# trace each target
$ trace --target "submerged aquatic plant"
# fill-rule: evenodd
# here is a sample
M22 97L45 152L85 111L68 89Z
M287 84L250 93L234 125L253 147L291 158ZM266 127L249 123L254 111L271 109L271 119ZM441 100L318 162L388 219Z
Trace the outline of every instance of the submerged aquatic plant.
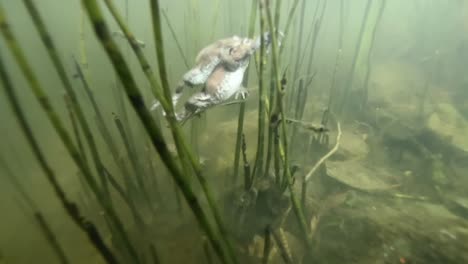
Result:
M127 98L143 125L145 134L149 136L151 146L156 151L175 182L176 191L181 192L220 261L224 263L238 263L237 257L211 190L192 148L188 144L176 119L171 99L162 34L161 15L165 17L180 52L186 63L184 54L167 17L156 0L149 1L151 11L156 48L159 77L153 70L143 51L141 43L135 38L123 17L119 13L112 0L105 0L106 5L137 58L140 66L150 85L152 93L161 104L166 116L179 159L174 159L160 125L151 115L144 103L143 97L126 61L108 28L98 1L94 0L82 0L82 4L88 16L97 37L112 65L120 82L116 83L117 94L121 115L114 115L114 121L120 140L114 139L91 89L84 62L80 63L73 57L75 70L90 104L98 130L118 169L117 179L104 163L104 157L97 145L96 140L69 78L52 40L32 0L23 0L32 18L66 93L66 103L73 134L69 133L51 105L48 98L8 28L1 12L2 33L34 94L80 171L78 175L84 191L87 204L97 202L104 212L104 220L112 236L115 254L103 241L96 228L67 206L74 203L67 200L65 193L61 196L59 186L55 186L57 193L70 215L83 231L87 232L95 246L109 263L126 262L145 263L147 256L140 253L145 251L155 263L161 261L154 243L148 236L148 227L136 203L142 201L154 215L155 206L149 183L156 182L150 156L148 170L138 158L138 148L131 131L123 99ZM260 9L260 33L262 45L257 63L257 70L259 87L257 148L253 170L247 161L245 139L243 135L243 125L245 102L241 104L238 129L238 145L234 168L236 176L241 153L244 163L245 187L251 189L256 179L269 174L272 159L278 184L284 192L288 188L299 225L304 234L305 243L309 245L303 210L299 205L292 188L293 180L290 169L289 140L286 126L287 120L285 103L287 71L281 75L281 52L284 46L278 45L281 6L282 1L277 0L273 17L272 8L261 1L253 1L250 18L249 37L253 37L257 13ZM135 225L145 244L141 250L130 238L129 231L125 228L115 205L115 192L118 198L122 198L132 215ZM264 74L266 53L263 38L267 27L271 33L273 41L271 56L273 62L271 79ZM209 203L206 210L191 185L190 175L195 175L202 188L202 193ZM296 113L304 113L306 93L303 80L296 101L303 100L297 105ZM46 224L41 226L63 263L66 259L48 231ZM291 8L286 23L285 35L290 27L300 0L295 0ZM119 156L118 143L123 145L129 164ZM34 148L34 136L30 127L31 138L30 143ZM48 164L41 164L48 174ZM211 259L207 245L207 259ZM82 34L81 43L84 48L84 38ZM266 257L269 250L265 248Z
M310 242L307 236L307 227L304 214L294 193L292 185L292 178L289 163L289 156L287 152L288 146L285 111L283 105L284 104L283 100L285 84L284 79L281 79L279 71L280 67L278 52L278 42L277 33L274 26L270 8L268 6L264 9L272 37L272 58L274 70L273 69L277 96L276 99L276 115L280 118L281 136L281 144L278 145L279 149L278 148L283 164L283 178L286 182L287 187L289 190L293 209L297 217L304 241L308 248L311 246Z

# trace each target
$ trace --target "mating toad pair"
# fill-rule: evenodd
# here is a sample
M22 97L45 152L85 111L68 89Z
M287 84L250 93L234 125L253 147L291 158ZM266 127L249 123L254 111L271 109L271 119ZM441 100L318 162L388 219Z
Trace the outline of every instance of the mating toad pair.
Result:
M183 91L186 86L191 87L204 84L204 88L199 92L192 95L185 104L184 110L176 114L177 121L184 122L191 117L201 112L210 107L217 105L226 101L234 95L236 99L240 97L244 100L248 94L247 91L242 85L244 74L249 64L250 58L253 53L261 47L261 36L253 39L234 36L232 37L219 40L202 49L196 57L195 66L183 75L183 80L179 82L172 98L172 102L175 107ZM267 31L263 36L264 45L267 50L271 43L271 35ZM153 110L159 106L159 102L156 101L151 108Z

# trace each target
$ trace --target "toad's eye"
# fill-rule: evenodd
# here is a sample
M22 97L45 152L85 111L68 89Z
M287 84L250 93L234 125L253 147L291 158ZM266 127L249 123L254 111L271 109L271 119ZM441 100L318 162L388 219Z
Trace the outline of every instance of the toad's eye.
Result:
M231 47L230 49L229 47L229 54L231 55L234 50L235 49Z

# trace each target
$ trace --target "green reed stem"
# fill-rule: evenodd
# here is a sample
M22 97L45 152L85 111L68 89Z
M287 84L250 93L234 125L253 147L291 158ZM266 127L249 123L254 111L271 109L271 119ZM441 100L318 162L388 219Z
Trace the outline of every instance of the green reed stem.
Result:
M167 100L167 93L171 94L170 91L161 91L161 86L158 82L153 71L142 50L122 17L118 12L117 9L112 0L105 0L106 5L121 29L125 35L132 49L137 57L141 67L150 84L153 94L161 104L163 108L168 115L168 120L171 115L174 117L174 113L173 106L170 99ZM190 173L187 163L188 161L184 151L179 156L183 165L184 174L188 176ZM160 74L166 74L165 65L164 63L164 69L160 70ZM179 198L177 197L177 203L181 209L182 207ZM162 81L167 85L167 77ZM176 139L176 146L180 147L179 144ZM157 42L155 42L157 46L161 45ZM163 37L158 37L156 40ZM175 123L175 118L173 118ZM178 195L177 191L176 195Z
M226 255L223 246L202 209L199 200L195 195L190 185L186 175L184 175L172 157L167 145L163 139L162 131L158 127L144 104L142 96L136 85L135 81L121 53L112 39L110 33L99 6L96 0L83 0L83 4L85 5L97 36L107 55L112 60L112 65L117 73L125 89L128 98L145 128L147 133L151 139L153 146L159 154L164 164L168 169L182 192L187 202L191 208L198 222L202 228L207 234L215 250L223 263L233 263ZM166 116L172 129L179 128L176 122L172 104L169 104L170 100L170 94L168 90L165 99L159 89L155 89L159 101L166 112ZM157 1L152 1L152 11L158 11L152 15L157 17L155 24L159 25L159 32L156 40L160 39L159 6ZM149 68L144 73L150 73ZM178 149L179 155L182 151ZM175 138L176 143L179 138ZM179 144L184 142L179 140Z
M305 86L304 81L303 79L300 79L298 88L296 89L297 91L297 97L293 104L289 107L294 109L294 111L293 115L296 120L302 120L302 116L305 108L308 91L307 87ZM290 142L291 142L289 152L290 150L290 154L292 150L296 145L297 139L296 140L297 128L299 126L295 123L291 125L291 129ZM292 107L295 106L294 108Z
M162 202L162 198L161 194L160 187L155 170L153 162L153 153L150 151L151 145L149 145L146 155L148 159L147 161L149 166L149 172L151 180L151 187L148 189L152 190L155 195L156 200L161 203L162 207L165 204ZM152 143L148 143L146 144L150 144Z
M227 244L228 253L234 262L236 258L226 230L223 224L219 211L217 207L212 193L208 186L205 178L202 174L199 162L189 149L180 127L175 117L174 108L171 102L171 94L167 77L167 73L165 64L163 40L162 39L159 2L155 0L150 1L153 23L153 27L156 46L156 50L158 57L158 65L162 86L163 94L158 87L160 87L156 81L153 73L139 46L135 45L134 38L116 10L112 6L111 0L105 0L114 17L129 41L149 81L156 98L160 103L166 113L166 118L168 121L182 165L185 175L189 176L191 167L187 164L191 165L208 201L209 207L213 214L217 225L222 236L221 240ZM141 105L140 108L145 106Z
M149 248L150 252L151 260L153 264L161 264L161 261L155 245L153 244L155 243L151 243Z
M54 252L59 260L60 263L65 264L70 263L64 252L64 251L53 232L50 226L45 219L42 214L38 211L34 212L34 217L43 235L46 239L52 248Z
M289 94L288 106L291 110L292 103L294 96L295 86L295 82L300 71L299 64L301 60L301 54L305 53L304 52L302 48L303 42L303 34L305 14L306 5L307 1L303 0L302 2L301 9L301 13L299 25L299 31L296 50L296 60L294 70L294 74L292 79L294 83L293 84L291 90Z
M137 154L131 146L129 141L128 136L125 131L122 123L118 116L114 114L114 121L124 144L129 159L135 173L135 177L139 188L139 192L143 198L147 203L149 208L152 209L151 201L147 192L143 178L144 173L141 168L138 164L137 158Z
M95 161L99 159L95 142L90 129L86 121L83 113L79 105L74 91L73 91L71 83L66 73L65 68L60 60L59 56L51 37L39 13L32 0L23 0L24 3L31 17L45 47L46 47L48 54L54 65L67 94L70 99L70 103L73 109L76 114L85 135L85 137L88 141L92 156ZM100 162L96 162L96 168L100 177L101 182L105 187L105 179L102 173L102 168ZM104 189L104 195L107 195ZM40 85L36 80L38 86Z
M322 26L323 20L327 5L328 1L324 0L323 5L320 15L320 16L316 22L315 27L313 33L312 42L310 50L310 56L308 60L308 64L306 73L308 74L311 72L312 68L312 64L314 60L315 53L317 41L318 39L318 35L320 32ZM305 87L308 88L308 86Z
M327 1L323 1L322 10L321 8L320 14L318 13L320 6L321 1L318 0L314 15L314 29L310 31L310 33L306 41L305 48L306 50L310 50L310 56L308 60L308 65L306 71L306 73L308 76L312 69L312 65L315 54L315 50L319 33L321 28L327 4ZM306 56L302 56L299 64L299 68L302 68ZM312 82L315 73L314 73L310 79L311 80L306 83L305 87L308 88ZM293 91L291 93L293 96L295 93L295 87L293 87ZM294 96L289 99L289 104L293 100ZM311 41L311 47L309 47L309 41Z
M83 70L74 57L73 58L74 63L76 71L79 78L82 82L83 87L86 94L91 103L93 109L96 117L97 125L99 131L108 149L112 156L114 161L122 172L122 176L124 180L126 191L128 195L125 195L132 197L135 191L133 183L130 178L131 174L125 162L121 162L119 159L119 151L115 142L105 122L102 114L98 106L98 104L91 89L87 78ZM120 92L119 92L117 100L121 99ZM121 100L121 104L125 103ZM129 204L130 208L133 206Z
M177 36L174 30L166 13L163 9L162 12L162 13L165 20L171 33L172 37L173 37L179 52L187 69L191 68L190 67L187 58L184 53Z
M33 131L28 123L19 103L11 82L4 65L3 58L0 57L0 77L11 107L24 134L32 150L34 155L45 175L47 180L54 190L55 194L61 203L68 215L79 228L88 235L88 238L93 245L98 251L107 263L119 263L111 251L105 244L102 238L94 224L82 217L78 208L75 203L69 201L65 193L59 184L56 175L47 162L36 140L33 135ZM13 36L10 31L5 19L3 8L4 7L0 6L0 28L11 49L21 55L23 54L20 51ZM20 56L22 62L27 63L22 56Z
M332 111L333 103L333 99L337 96L336 85L336 75L338 71L340 65L342 53L342 49L339 49L337 53L335 61L335 65L332 77L332 82L331 82L329 98L327 106L327 113L322 120L322 125L326 127L328 120L329 113Z
M257 148L256 157L253 170L252 175L251 183L253 184L256 178L263 175L264 157L264 153L265 121L266 117L265 110L264 99L266 98L266 94L263 77L264 69L265 62L264 61L265 54L264 37L263 35L265 30L265 21L263 15L260 18L260 44L261 42L260 51L260 55L258 77L259 97L258 102L259 106L258 111L258 125ZM277 18L279 20L279 14Z
M338 43L338 47L341 51L343 49L344 35L345 20L344 13L344 0L340 0L340 13L339 28Z
M194 156L192 151L189 149L180 127L180 126L175 118L173 105L170 103L170 108L166 109L167 117L178 153L183 165L184 165L186 158L190 162L197 178L202 188L208 203L209 208L213 214L215 221L221 235L221 240L226 244L225 246L230 259L230 260L237 264L237 259L227 231L222 220L220 212L217 206L212 192L209 187L205 177L202 174L199 159ZM164 48L162 36L162 31L160 18L159 1L157 0L150 0L153 22L154 37L157 44L156 50L158 57L159 74L162 81L162 87L167 100L171 102L171 93L167 79L166 72L166 65L164 55ZM187 175L190 168L186 167L185 171Z
M69 114L70 121L72 125L72 130L75 137L76 142L78 146L78 149L84 162L87 163L87 158L86 151L82 142L78 124L70 102L70 98L65 94L64 96L64 100Z
M97 168L103 188L101 189L92 175L91 170L81 158L79 152L73 144L70 136L66 130L56 111L53 108L47 96L39 83L15 37L10 30L7 23L3 8L0 8L0 28L9 48L13 55L22 72L29 84L30 88L46 114L70 155L82 172L84 177L113 223L119 231L119 235L124 241L130 254L137 260L137 255L124 230L122 222L118 217L111 203L108 194L105 189L105 185L106 179L101 168ZM67 83L65 86L67 93L70 98L76 112L81 125L84 130L86 138L91 142L92 135L88 127L83 114L77 103L76 98L66 74L63 66L60 61L52 40L35 7L31 0L24 0L26 6L31 16L51 59L61 78L62 82ZM90 148L97 166L99 166L97 150L95 144L90 144Z
M285 264L292 264L293 262L293 261L289 255L286 246L283 242L279 234L270 228L270 232L276 243L279 249L281 257L282 257Z
M274 21L275 29L278 30L279 30L278 25L279 27L280 17L281 7L282 1L280 0L276 0L275 12Z
M280 124L281 128L281 132L282 144L283 154L284 162L283 171L284 169L283 178L288 182L287 187L289 188L291 200L295 214L296 214L304 241L308 248L311 248L311 245L307 235L308 231L305 219L303 212L295 195L293 190L291 173L289 163L289 156L286 150L288 149L288 144L286 126L286 118L284 114L283 104L284 88L285 83L282 83L280 78L279 71L280 64L278 54L278 47L277 34L273 27L273 22L270 8L266 8L266 13L270 31L272 34L272 57L275 76L274 76L278 95L277 99L277 103L278 111L281 116Z
M209 244L206 240L207 239L203 239L202 243L203 245L203 249L206 261L205 263L208 264L213 264L215 263L213 258Z
M269 124L268 128L267 145L268 143L267 150L266 160L265 164L264 177L268 177L270 169L271 159L275 157L274 153L276 148L274 148L274 141L276 126L272 124L271 120L272 120L274 104L275 104L275 94L276 96L275 90L274 81L270 80L270 84L269 97L268 101L269 103L269 109L268 114L269 120L268 124Z
M242 140L243 128L245 116L245 102L241 102L239 109L238 122L236 137L236 143L234 157L234 163L233 182L231 183L236 184L237 182L239 172L239 168L241 152Z
M247 191L251 189L253 185L253 183L251 175L250 165L247 158L247 148L246 143L245 136L246 135L242 134L242 155L244 167L244 187L245 191Z
M386 0L382 0L382 2L379 9L376 21L372 30L370 44L369 50L367 58L367 64L366 71L364 79L364 95L362 99L361 108L363 110L368 101L369 87L368 89L372 65L372 57L377 30L383 15L385 8L386 4Z
M234 161L234 168L233 183L236 183L239 171L240 155L242 143L242 138L244 122L245 114L245 101L240 104L238 119L238 124L237 128L236 141ZM252 0L251 3L250 19L249 24L249 28L248 37L252 39L255 29L255 23L257 14L257 10L258 5L257 4L258 0ZM247 87L248 81L249 73L247 72L243 81L244 87Z
M353 85L355 74L356 67L359 55L359 52L361 48L364 33L369 16L373 0L368 0L365 8L364 15L359 32L358 37L358 41L355 47L350 71L349 71L348 75L341 100L340 108L338 113L341 114L348 100L349 92Z
M36 210L37 210L37 206L36 204L30 195L26 190L20 180L17 174L16 176L1 155L0 158L0 169L4 171L5 172L1 175L5 175L7 179L13 187L20 195L23 200L24 198L24 200L29 207L29 209Z
M303 49L301 45L301 47L296 54L296 58L295 71L293 77L293 84L290 88L290 90L286 96L286 105L288 109L291 109L291 105L292 105L296 95L297 90L295 85L300 71L304 68L303 64L307 56L301 56L300 53ZM314 13L312 20L313 28L309 32L309 33L304 44L304 50L312 50L309 46L309 42L313 40L313 36L315 36L317 31L318 31L319 19L318 20L320 6L322 2L321 0L318 0L315 8ZM304 22L299 21L300 24L298 34L298 39L301 38L302 33L301 26ZM310 72L306 69L306 73ZM304 8L305 10L305 5Z
M264 246L263 251L262 264L268 264L270 254L271 250L271 229L268 227L266 227L264 233Z
M104 167L104 172L109 182L112 186L127 204L133 204L129 197L122 186L116 181L115 177L113 177L111 173L105 168ZM130 209L132 209L131 207Z
M281 45L279 53L281 55L284 49L286 43L284 42L288 39L286 37L288 36L289 30L292 23L293 19L295 16L295 12L298 6L298 4L300 0L295 0L288 14L288 16L286 24L284 31L284 40L283 45ZM307 0L301 0L305 2Z

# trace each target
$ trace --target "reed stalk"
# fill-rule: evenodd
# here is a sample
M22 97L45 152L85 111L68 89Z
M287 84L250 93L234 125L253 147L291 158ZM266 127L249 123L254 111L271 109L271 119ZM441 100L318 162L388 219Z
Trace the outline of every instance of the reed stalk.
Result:
M303 115L305 108L307 100L308 93L308 89L304 83L304 79L300 79L298 88L297 89L297 97L295 101L294 106L295 106L293 115L296 120L302 120ZM291 127L290 142L290 147L288 151L291 153L292 149L296 147L297 137L296 138L297 133L297 129L298 127L297 123L293 123ZM293 108L292 106L289 108Z
M143 176L144 172L142 171L140 166L138 165L137 154L131 146L128 136L125 131L122 123L118 116L114 114L114 121L124 144L129 159L134 171L137 184L139 188L138 193L140 193L142 197L148 205L149 209L153 210L149 196L145 187L145 184L143 180Z
M236 138L236 142L234 159L234 163L233 170L234 170L233 177L233 183L236 183L239 171L240 155L242 143L242 139L243 129L245 114L245 102L242 102L240 105L238 117L238 122ZM257 13L257 8L258 0L252 0L251 3L250 19L249 24L249 28L248 37L252 39L255 29L255 24ZM243 83L245 88L247 86L248 82L249 73L247 72L244 79Z
M297 81L299 71L303 68L303 63L306 57L307 56L300 56L300 53L303 52L303 49L298 47L298 50L296 56L296 63L294 71L293 80L293 84L287 96L287 101L286 105L289 107L291 106L295 97L296 92L295 85L296 79ZM319 10L321 2L321 0L318 0L315 8L314 13L312 20L314 26L312 30L311 29L304 45L305 50L310 50L309 43L314 35L317 28L318 21L317 18L319 14ZM302 33L301 29L303 24L302 17L299 23L298 39L302 39ZM305 3L303 3L303 11L305 8ZM295 57L292 54L291 57ZM303 45L299 44L301 46Z
M209 208L213 215L221 235L221 239L226 245L229 256L234 263L237 263L237 259L232 245L226 229L222 220L220 212L216 204L213 193L209 188L205 177L203 176L199 161L188 147L180 127L175 117L174 111L172 103L170 103L169 108L165 108L166 116L169 123L176 147L183 166L187 175L190 169L188 165L184 166L185 160L190 164L200 184L208 202ZM171 102L171 94L167 78L164 50L160 17L158 14L160 14L159 1L157 0L150 0L152 14L155 43L158 43L156 50L158 57L158 65L163 90L167 101Z
M202 246L203 244L203 249L206 261L207 264L213 264L215 263L213 257L211 253L211 250L209 244L206 240L207 239L203 239Z
M296 48L296 61L294 69L294 74L292 79L294 83L299 73L299 64L301 61L301 53L305 52L302 48L303 40L303 35L304 24L306 5L307 1L306 0L302 0L301 11L299 26L299 31ZM289 96L289 100L288 106L292 106L292 101L294 97L295 86L293 83L292 91L290 91Z
M269 102L268 116L270 120L269 122L267 140L267 149L266 160L265 164L264 177L268 177L269 174L271 161L272 157L276 160L276 142L275 137L276 139L276 134L277 126L272 124L271 120L272 120L274 104L275 104L275 94L276 96L274 82L271 78L270 83L269 98L267 102ZM279 168L276 172L275 168L275 177L279 177ZM273 163L276 164L276 162Z
M346 104L349 94L350 90L353 85L357 63L361 47L364 33L369 16L373 0L368 0L365 8L363 20L362 20L358 36L358 41L355 47L351 67L347 77L346 84L344 88L340 106L338 113L341 114Z
M282 3L282 0L276 0L275 3L275 10L274 21L275 29L277 30L280 28L278 28L280 20L280 15Z
M310 56L308 60L307 60L309 63L306 70L306 73L309 73L311 70L312 63L315 53L315 48L319 32L320 32L321 27L325 10L327 5L327 1L323 1L323 3L321 11L320 9L321 5L320 5L322 2L318 0L316 8L314 12L313 23L313 30L310 31L306 41L305 48L306 50L310 50ZM306 56L302 56L301 58L301 62L299 64L299 68L303 68L303 64L307 57ZM306 85L307 87L310 85Z
M88 202L87 207L89 207L89 204L96 199L86 180L80 171L79 170L76 174L79 181L83 196L87 201Z
M65 93L64 98L64 100L67 108L71 124L72 124L72 130L81 156L84 162L87 163L87 158L86 151L82 142L80 133L76 118L72 108L71 103L69 98Z
M280 137L278 129L278 125L275 125L274 132L273 131L274 141L274 154L273 152L274 158L274 173L276 178L275 179L278 186L280 186L283 181L282 174L281 176L280 170L280 166L281 160L280 155L280 151L279 151L281 146L280 143Z
M278 56L278 40L276 31L274 30L273 21L270 8L268 6L265 11L272 36L272 57L275 76L274 76L277 94L277 110L281 118L280 122L281 130L281 135L282 141L280 145L280 149L283 149L282 157L284 162L283 169L284 170L283 179L286 179L288 188L290 193L291 200L295 214L296 214L304 241L309 249L311 245L307 235L308 231L304 215L297 199L295 196L292 184L292 180L289 162L289 154L283 150L288 150L288 145L286 125L286 118L284 114L283 104L284 90L285 83L281 81L279 73L280 64Z
M253 185L253 179L251 176L250 164L249 163L247 157L247 151L246 153L247 148L246 143L245 136L246 135L242 134L242 153L244 168L244 187L245 191L247 191L251 189Z
M295 0L288 14L288 16L286 24L284 30L284 40L282 45L281 45L279 54L281 55L284 49L289 31L291 25L294 17L295 11L297 10L298 4L300 0ZM305 2L307 0L301 0Z
M153 244L155 243L151 243L149 247L151 259L151 262L154 264L161 264L161 261L155 245Z
M259 96L258 101L258 128L257 145L257 149L255 161L253 170L252 175L251 183L253 184L256 178L263 175L264 158L265 128L265 123L266 117L264 101L266 98L266 92L263 77L264 69L265 61L264 63L265 51L264 41L265 23L264 16L260 16L260 53L258 77ZM277 18L279 21L279 13Z
M79 42L80 54L80 60L81 66L85 69L89 68L88 67L88 62L86 48L86 43L85 24L85 18L86 14L83 6L81 4L80 7L80 13L81 11L80 18L80 25L79 34L80 38Z
M119 152L116 144L106 124L103 116L98 106L98 104L90 87L85 73L74 57L73 57L76 73L78 77L81 81L85 92L89 100L94 111L96 117L96 121L98 129L115 163L119 168L122 174L123 179L125 184L126 192L131 198L135 192L135 188L131 180L130 176L131 174L125 162L120 162L118 153ZM117 95L117 101L121 100L121 96ZM120 104L124 104L123 100Z
M344 13L344 0L340 0L340 14L339 27L338 46L339 48L337 49L341 50L343 49L344 35L345 20Z
M314 26L311 48L310 47L310 52L311 52L308 60L307 73L311 72L312 68L312 63L314 59L316 46L318 38L318 35L321 29L322 24L328 1L325 0L323 3L323 6L319 17Z
M35 157L44 173L55 194L68 215L73 221L83 232L87 234L88 238L92 244L98 251L107 263L119 263L109 248L105 244L102 238L94 224L83 217L75 203L69 201L64 191L59 184L55 173L49 165L44 156L36 140L33 135L33 131L27 121L23 111L19 103L11 82L4 65L3 58L0 57L0 77L6 94L11 107ZM11 49L16 52L20 51L15 40L8 27L2 6L0 6L0 27L5 38ZM20 56L22 62L25 63L24 57Z
M219 239L202 208L190 185L186 175L184 175L172 157L166 143L163 139L162 132L152 118L150 113L144 104L142 96L136 85L135 81L121 53L112 39L108 27L104 20L100 7L95 0L83 0L96 34L107 55L110 59L113 67L121 81L124 87L128 98L131 103L151 140L154 147L159 154L164 164L171 173L171 175L181 190L187 202L191 208L197 220L201 227L207 234L213 247L223 263L233 263L233 260L225 254L224 245ZM167 115L166 116L172 130L178 133L180 129L176 122L172 104L169 103L171 95L167 85L167 76L162 76L165 97L160 89L154 89L157 95L157 98L163 107ZM159 5L158 1L151 1L151 8L155 31L155 39L158 44L158 55L163 54L161 44L162 38L159 17ZM163 57L159 57L160 71L162 75L166 74ZM180 132L175 139L176 143L185 145L185 141L178 141L180 137ZM145 73L150 74L150 69L148 64ZM178 148L179 156L184 149Z
M342 49L339 49L336 56L334 69L333 73L330 87L329 100L328 100L326 113L324 113L321 123L325 128L328 124L329 114L332 110L333 104L333 99L337 96L336 85L336 75L338 71L340 65L342 53Z
M43 216L38 210L34 214L34 218L36 221L38 225L41 232L48 242L49 244L52 248L59 261L59 263L65 264L70 263L62 247L58 241L51 228Z
M367 57L367 64L366 71L364 79L364 89L363 87L364 93L361 105L361 110L363 110L366 104L367 104L369 92L369 83L372 67L372 57L377 30L383 15L385 8L386 4L386 0L382 0L382 2L379 8L378 14L374 25L371 33L370 42L369 53Z
M270 233L271 233L274 240L279 249L280 253L281 256L285 264L293 264L293 261L288 253L287 247L286 246L283 242L280 235L276 232L270 228Z
M3 8L0 7L0 29L5 40L9 48L27 81L31 90L43 109L70 155L82 172L97 199L119 232L119 236L124 242L129 253L137 260L137 255L124 230L123 225L111 203L108 194L105 190L105 184L106 180L101 167L97 168L100 178L102 186L100 187L92 175L91 170L81 158L79 152L73 144L71 138L50 102L25 56L16 39L12 33L8 25ZM61 78L62 82L66 82L65 88L67 93L71 100L82 128L88 127L80 108L78 106L75 95L69 82L63 66L60 61L52 40L35 7L31 0L23 0L35 23L34 23L47 50ZM97 166L99 166L97 150L95 144L90 144L90 149ZM84 131L87 138L91 143L92 137L89 128Z
M136 211L136 209L133 205L133 202L129 197L122 186L118 183L113 175L104 167L104 172L106 176L107 179L111 185L117 192L125 202L129 205L130 205L130 209L132 210L133 213L133 210ZM141 220L141 216L137 219ZM136 221L138 223L142 221Z
M29 207L29 208L33 210L37 210L37 206L36 204L30 195L26 190L17 175L15 175L2 156L0 156L0 168L4 173L1 175L5 175L7 180L9 181L12 186L19 194Z
M266 227L264 233L264 246L263 251L262 264L268 264L270 254L271 250L271 229L268 227Z
M156 200L160 202L164 208L164 203L162 203L162 199L159 182L158 182L157 178L158 178L156 174L154 165L153 163L152 154L150 151L150 149L151 145L149 145L146 156L147 156L148 160L149 169L149 173L151 181L151 187L148 189L152 190L155 195ZM151 142L148 143L151 144Z
M166 13L163 9L162 12L162 13L165 20L171 33L172 37L173 37L176 44L178 50L183 60L184 64L188 70L190 67L187 58L184 53L180 43L174 30Z
M83 130L86 139L87 139L93 160L96 161L100 160L94 139L90 129L85 119L83 111L78 103L77 98L70 81L66 73L65 68L61 61L54 43L35 5L32 0L22 0L27 9L31 17L43 43L47 50L48 54L54 65L67 94L70 99L70 103L74 111ZM103 175L102 166L102 162L96 162L96 168L101 181L102 187L106 186L106 181ZM108 196L107 191L103 188L105 196ZM109 197L106 197L109 203Z

